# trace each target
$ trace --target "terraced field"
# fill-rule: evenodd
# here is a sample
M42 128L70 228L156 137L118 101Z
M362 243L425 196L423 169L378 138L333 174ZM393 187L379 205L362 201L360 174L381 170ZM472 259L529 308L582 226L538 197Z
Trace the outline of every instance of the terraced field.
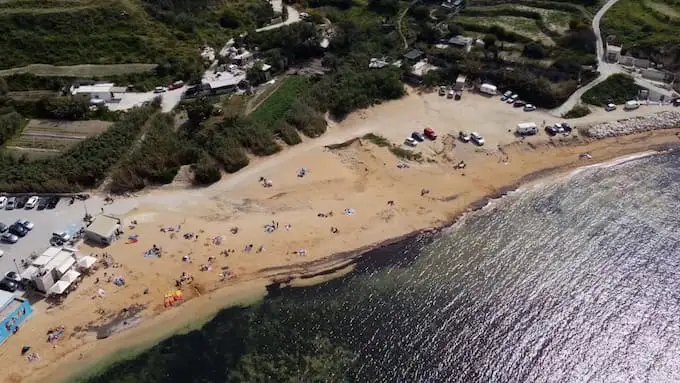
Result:
M98 135L107 130L112 123L110 122L93 120L85 121L62 121L40 120L31 120L19 136L8 143L5 149L8 153L19 156L25 155L31 159L43 158L56 155L71 148L87 138Z

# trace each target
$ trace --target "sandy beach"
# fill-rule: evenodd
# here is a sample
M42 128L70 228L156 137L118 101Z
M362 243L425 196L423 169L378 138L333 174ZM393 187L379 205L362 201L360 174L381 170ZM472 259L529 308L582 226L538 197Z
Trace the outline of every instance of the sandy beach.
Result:
M544 112L525 113L497 100L467 93L460 103L432 94L412 94L404 98L352 114L342 123L332 123L327 134L317 139L310 139L277 155L252 161L250 166L206 189L189 188L181 182L143 192L133 198L116 200L115 204L131 208L124 217L125 235L106 250L82 245L81 254L97 254L101 260L105 251L114 267L102 267L89 277L59 306L50 307L45 301L36 302L31 319L0 348L0 357L4 362L0 382L63 381L106 360L149 346L166 336L199 325L224 306L254 301L265 295L265 286L275 281L315 282L322 278L305 278L332 268L342 272L363 251L400 236L446 225L488 197L495 197L523 183L627 155L680 143L680 129L668 129L597 140L576 136L549 138L545 134L521 140L510 133L518 122L552 123L559 121ZM418 146L425 159L421 162L403 162L387 149L358 138L371 131L399 144L412 131L429 127L436 129L440 138ZM578 126L672 109L664 106L646 106L632 112L598 110L587 117L569 122ZM164 307L164 296L183 276L190 281L181 286L186 300L176 307ZM460 130L479 131L488 143L481 148L446 135ZM47 330L64 325L64 336L53 344L47 342ZM29 363L20 351L27 344L41 359ZM97 339L97 329L116 328L106 339ZM161 249L161 256L144 256L154 245ZM108 279L123 277L125 285L117 286ZM271 181L272 187L263 187L261 176ZM138 242L126 241L129 235L137 235ZM462 160L467 165L463 170L455 167ZM303 178L297 175L300 168L307 170ZM326 146L343 143L340 148L331 149ZM579 158L586 151L592 159Z

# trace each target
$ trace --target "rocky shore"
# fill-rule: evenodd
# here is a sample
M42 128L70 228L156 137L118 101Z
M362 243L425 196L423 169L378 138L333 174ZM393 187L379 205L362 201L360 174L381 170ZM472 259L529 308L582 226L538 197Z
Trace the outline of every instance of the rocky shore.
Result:
M613 137L661 129L668 129L680 127L680 110L678 111L664 111L648 116L633 117L616 121L600 123L581 129L581 134L588 137L599 138Z

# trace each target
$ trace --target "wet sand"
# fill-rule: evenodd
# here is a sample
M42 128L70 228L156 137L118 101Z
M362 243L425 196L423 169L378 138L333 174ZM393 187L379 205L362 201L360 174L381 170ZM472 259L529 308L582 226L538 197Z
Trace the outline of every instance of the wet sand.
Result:
M288 149L274 157L257 160L247 168L207 189L190 189L176 184L143 193L125 218L126 234L106 250L83 246L80 252L101 254L106 251L120 267L101 269L87 278L59 307L49 308L44 301L34 304L35 313L19 332L0 347L0 356L7 366L0 374L0 380L9 382L60 381L115 357L124 357L178 331L199 325L220 309L231 304L254 301L266 294L265 286L275 283L310 284L332 277L328 272L345 273L362 252L408 234L447 225L464 213L524 183L613 158L680 143L677 129L599 140L570 137L548 139L545 135L519 141L504 129L474 123L493 143L481 149L445 136L463 125L452 116L438 128L440 139L419 146L426 160L408 163L408 169L396 166L402 162L386 149L362 139L338 150L323 147L372 131L394 139L413 129L414 120L434 119L433 105L440 102L444 111L457 105L429 96L413 96L354 114L342 123L333 125L326 136ZM131 304L146 308L135 315L136 326L98 340L96 331L87 330L108 324ZM193 277L193 282L182 287L186 300L177 307L165 308L162 297L173 288L184 271ZM46 342L46 330L61 325L66 327L65 337L53 346ZM465 100L487 110L504 107L496 101L470 95ZM20 354L21 346L28 345L40 355L40 361L28 362ZM143 253L155 244L162 249L161 257L145 257ZM122 288L106 281L110 276L125 278ZM520 120L526 116L505 111L503 118ZM261 176L272 180L273 186L265 189L258 180ZM200 271L210 257L215 257L209 271ZM126 237L136 233L140 241L127 244ZM468 164L464 170L453 168L462 159ZM219 274L227 270L234 274L223 281ZM591 160L578 159L584 151L593 155ZM304 178L296 175L301 167L309 169ZM180 226L175 232L161 232L161 228ZM263 225L279 226L269 234ZM106 290L104 297L97 297L99 288ZM424 102L431 106L418 113ZM221 235L221 244L212 241ZM139 224L127 227L135 219ZM252 243L252 251L243 250ZM190 232L194 237L184 238Z

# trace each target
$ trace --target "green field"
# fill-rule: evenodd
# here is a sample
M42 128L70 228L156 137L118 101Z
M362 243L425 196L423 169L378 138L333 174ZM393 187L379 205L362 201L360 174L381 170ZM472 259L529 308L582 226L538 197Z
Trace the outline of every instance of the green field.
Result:
M602 30L611 42L622 45L625 50L639 57L650 57L655 61L664 63L668 69L680 68L680 2L676 0L619 0L605 15L602 21Z
M273 126L276 121L283 118L290 109L293 104L310 86L309 79L299 76L294 76L284 79L285 82L254 111L249 115L254 122L267 126Z

